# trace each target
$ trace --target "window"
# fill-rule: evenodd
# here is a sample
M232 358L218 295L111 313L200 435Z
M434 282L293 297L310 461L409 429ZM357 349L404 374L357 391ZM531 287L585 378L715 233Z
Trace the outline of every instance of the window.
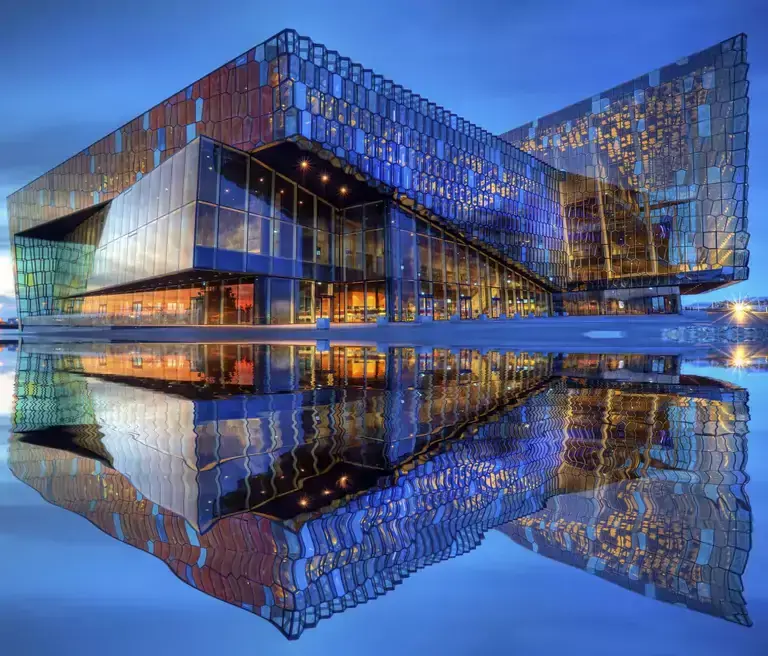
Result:
M345 276L345 280L361 280L363 276L362 232L351 234L345 234L343 238L343 249Z
M225 281L222 285L222 312L221 316L223 325L236 325L238 322L237 310L238 292L238 286L237 281Z
M470 281L473 286L481 283L480 268L480 257L478 251L470 247L469 249L469 259Z
M386 221L386 203L381 202L367 204L364 208L365 220L365 227L367 230L372 229L384 228Z
M309 262L315 262L315 248L314 241L315 231L311 229L303 227L298 227L297 250L297 254L296 259L300 261Z
M347 208L344 212L344 234L352 233L361 231L363 226L363 207L361 206Z
M386 316L386 302L385 283L381 282L369 283L366 283L366 321L375 321L378 316Z
M157 232L155 238L155 275L157 276L166 272L166 267L167 263L166 258L168 246L168 217L164 216L156 221L157 225Z
M183 190L182 204L186 204L195 200L195 195L197 191L197 180L199 165L199 152L200 148L199 143L195 143L186 147L185 152L185 168Z
M189 203L182 208L179 262L179 270L187 269L192 267L193 255L195 215L195 203ZM151 223L147 228L148 240L148 245Z
M291 294L293 280L274 278L270 280L271 295L270 304L270 324L286 324L291 323L291 311L292 307Z
M246 282L238 284L237 303L237 312L238 324L244 324L249 325L253 323L254 313L254 284Z
M431 280L430 263L429 237L423 234L417 234L416 238L418 247L419 267L419 279ZM423 222L418 221L416 225L421 225Z
M356 283L347 286L346 304L346 322L363 322L365 319L365 296L363 283Z
M207 284L204 289L205 307L206 318L205 323L209 325L219 325L221 322L221 303L222 295L220 283L216 282Z
M248 209L249 213L255 214L266 217L272 216L272 188L273 176L272 171L263 166L255 160L251 159L250 163L249 180L249 199Z
M401 271L401 278L412 280L415 278L415 249L414 236L412 232L400 230L400 251L401 259L400 263Z
M318 198L317 201L317 228L321 230L325 230L330 232L334 232L334 210L332 206L324 202Z
M445 261L446 281L452 283L456 283L456 265L455 260L456 250L456 246L455 242L446 240L444 243L445 257Z
M275 187L274 210L274 217L289 221L295 221L294 208L295 185L291 182L280 176L276 176Z
M216 234L216 206L209 205L204 203L197 203L196 240L196 246L214 247L216 242L215 238Z
M169 210L172 211L180 208L182 203L185 172L185 154L180 152L173 156L170 161L172 162L172 174L170 196L170 203Z
M270 219L249 214L248 219L248 252L256 254L269 255L270 251L271 234L270 229Z
M259 325L267 324L267 314L268 306L267 302L268 294L268 278L256 278L253 283L253 323Z
M470 280L469 277L469 263L468 248L466 244L458 243L457 248L458 271L459 283L468 284Z
M149 194L147 210L147 222L153 222L158 216L158 204L160 195L161 175L163 174L157 169L149 174Z
M297 192L297 220L300 225L309 228L314 228L315 224L315 197L303 190L299 189Z
M384 267L384 229L378 229L376 230L368 230L364 233L365 239L365 278L383 278L385 274Z
M139 200L138 226L142 226L146 224L148 219L148 210L151 180L148 176L144 176L136 186L138 190Z
M314 289L315 285L313 281L298 281L298 294L296 312L296 323L310 323L314 321L314 316L313 312L314 304Z
M219 191L219 200L220 204L234 209L245 210L246 198L247 165L248 159L246 155L229 149L223 148L221 156Z
M235 251L244 251L245 247L245 213L221 207L219 211L218 248Z
M293 259L294 255L293 241L294 239L294 225L280 221L274 221L273 237L274 243L273 256L289 259Z
M401 321L414 321L416 314L416 302L415 283L411 281L404 281L402 282L401 301L401 313L400 315Z
M327 265L332 265L332 237L331 233L320 230L317 231L316 252L316 263Z
M167 159L160 167L159 173L161 177L159 198L158 201L158 217L166 215L170 211L170 206L172 179L172 171L173 163L172 159Z
M199 185L198 190L198 198L212 203L217 203L218 176L217 172L220 147L212 142L204 139L201 144Z
M432 256L432 280L436 282L441 282L444 280L443 271L443 242L441 238L437 237L433 237L431 240Z
M181 210L175 210L169 215L168 224L167 246L166 255L166 272L171 272L179 270L179 254L181 239Z

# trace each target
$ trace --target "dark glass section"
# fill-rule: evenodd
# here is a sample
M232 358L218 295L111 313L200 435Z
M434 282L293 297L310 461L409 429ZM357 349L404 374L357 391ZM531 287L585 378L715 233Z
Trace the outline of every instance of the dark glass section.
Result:
M319 199L317 201L317 229L324 230L330 232L335 232L336 229L334 217L334 208L329 204Z
M315 196L299 188L297 195L297 220L300 225L313 229L315 228Z
M292 322L292 300L293 284L292 280L274 278L270 280L270 324L286 324Z
M202 140L201 144L200 161L200 170L198 186L198 199L215 204L218 202L218 189L220 160L222 148L217 144L209 140Z
M248 212L266 217L272 217L272 196L273 174L271 170L265 167L255 160L251 158L249 172L249 188L248 186L249 199Z
M281 176L275 176L275 183L274 206L274 216L285 221L295 221L295 197L296 187L294 183Z
M243 153L224 147L221 152L219 191L219 204L243 211L246 209L246 195L248 172L248 157Z

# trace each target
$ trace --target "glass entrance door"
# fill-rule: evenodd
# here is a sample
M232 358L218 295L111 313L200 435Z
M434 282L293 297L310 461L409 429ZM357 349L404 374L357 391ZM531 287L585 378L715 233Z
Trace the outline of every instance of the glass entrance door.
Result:
M467 296L461 296L459 300L459 311L460 319L472 319L472 315L471 298Z
M501 315L502 309L501 299L498 297L493 297L491 300L491 318L497 319Z
M333 296L318 296L317 317L320 318L325 318L332 319L333 315Z
M419 298L419 316L427 316L431 318L433 317L434 303L434 299L432 295L421 295Z

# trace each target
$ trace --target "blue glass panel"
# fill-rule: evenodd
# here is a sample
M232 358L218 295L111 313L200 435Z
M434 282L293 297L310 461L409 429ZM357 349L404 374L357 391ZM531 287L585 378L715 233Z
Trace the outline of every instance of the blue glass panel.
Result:
M271 257L249 253L247 253L246 268L247 272L255 273L268 274L270 270Z
M246 270L245 263L245 255L243 252L233 251L222 249L215 249L215 269L225 271L241 272Z
M196 246L194 252L194 268L214 269L215 253L215 248L207 247Z
M294 261L282 258L275 257L272 261L272 273L277 276L294 277Z

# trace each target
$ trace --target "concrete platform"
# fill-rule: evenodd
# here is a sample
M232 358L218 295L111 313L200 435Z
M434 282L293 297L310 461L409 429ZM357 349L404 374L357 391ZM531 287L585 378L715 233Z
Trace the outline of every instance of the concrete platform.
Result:
M423 324L331 324L328 330L319 330L313 325L256 326L132 327L93 328L70 328L60 327L25 329L22 334L22 341L57 343L92 341L170 342L198 343L209 342L245 342L254 343L283 342L311 344L321 340L335 343L401 346L466 347L499 347L529 350L597 352L634 352L677 353L687 349L687 345L671 342L664 335L672 328L712 324L711 319L698 313L694 316L678 315L618 317L561 317L455 322L434 322Z

